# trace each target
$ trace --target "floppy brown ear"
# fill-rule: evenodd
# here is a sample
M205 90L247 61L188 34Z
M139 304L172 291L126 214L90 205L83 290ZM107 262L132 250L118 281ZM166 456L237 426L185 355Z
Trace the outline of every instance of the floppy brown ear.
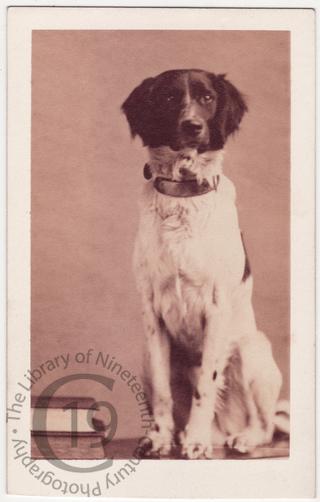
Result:
M151 92L154 80L153 78L147 78L138 86L134 89L122 105L121 109L125 114L133 137L137 135L141 136L143 138L150 122L151 106Z
M233 133L238 129L244 114L248 109L244 98L237 88L226 79L224 74L218 75L213 75L212 73L211 77L214 87L218 93L218 102L216 114L214 120L214 128L216 134L220 135L220 141L223 145L229 135Z

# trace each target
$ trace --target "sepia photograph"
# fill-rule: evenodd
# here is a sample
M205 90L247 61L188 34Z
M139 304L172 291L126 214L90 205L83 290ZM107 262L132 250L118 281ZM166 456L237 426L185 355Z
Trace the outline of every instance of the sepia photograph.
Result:
M220 457L281 456L289 454L290 252L290 32L202 31L33 31L32 45L31 288L31 341L32 371L54 356L58 346L68 353L89 348L114 354L119 364L112 373L118 377L124 367L131 367L143 387L152 419L144 443L146 458L214 458L214 448ZM114 449L117 440L130 440L141 435L124 390L120 389L112 396L119 415L118 431L109 447ZM104 389L95 389L90 381L83 384L88 397L102 401ZM79 384L76 380L56 391L77 397ZM35 387L35 397L50 378L49 371ZM62 367L54 372L55 378L65 371Z
M23 469L21 493L59 496L235 497L235 485L227 487L225 480L248 479L236 496L285 496L289 491L286 473L310 461L310 477L293 493L309 493L312 487L313 418L301 419L313 405L313 314L301 299L313 295L303 280L311 280L313 159L305 157L304 177L296 169L308 144L312 153L311 101L306 92L299 106L298 90L312 89L311 84L299 84L299 76L315 71L297 50L297 25L312 26L309 8L286 23L278 10L172 9L173 19L166 24L171 9L16 9L11 13L11 61L16 61L15 51L28 46L27 65L23 71L11 63L11 105L18 112L20 104L17 81L25 82L28 133L16 151L15 123L9 120L9 392L7 409L10 493L13 493L13 472ZM202 488L181 486L182 477L193 478ZM21 324L13 320L15 306L21 301ZM29 166L10 168L21 155ZM165 481L171 472L178 481L176 485ZM19 199L13 188L18 184L24 195ZM298 434L297 424L308 426ZM215 479L214 488L208 486L208 479Z

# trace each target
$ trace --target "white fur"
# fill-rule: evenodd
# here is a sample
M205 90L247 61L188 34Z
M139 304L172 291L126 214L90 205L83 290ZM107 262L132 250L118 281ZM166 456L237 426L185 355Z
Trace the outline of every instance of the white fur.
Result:
M281 383L281 376L272 356L270 345L265 336L257 330L251 302L252 279L242 282L245 260L235 203L235 188L229 179L222 174L223 152L211 152L200 155L192 149L175 152L166 147L150 150L150 166L153 178L144 185L140 208L140 221L134 255L134 266L137 283L142 299L144 324L146 335L147 370L152 389L152 407L157 428L150 433L154 451L164 454L169 454L173 441L174 423L172 415L173 406L170 382L170 351L169 336L175 339L189 351L202 353L202 366L189 372L198 396L193 396L189 422L181 435L182 451L189 458L211 458L213 444L219 441L213 433L213 423L219 422L219 432L229 446L243 452L270 441L274 430L274 420ZM181 167L186 168L189 176L194 176L200 184L205 179L211 184L213 176L220 176L218 189L203 195L187 198L176 198L159 193L153 186L153 179L159 175L178 181L182 178ZM229 394L220 404L225 384L225 369L230 363L229 357L237 351L242 366L234 370L235 378L243 391L237 395Z

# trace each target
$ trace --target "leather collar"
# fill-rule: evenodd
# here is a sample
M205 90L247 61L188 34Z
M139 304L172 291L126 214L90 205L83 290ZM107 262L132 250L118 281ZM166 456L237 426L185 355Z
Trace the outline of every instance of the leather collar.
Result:
M208 193L212 191L217 191L220 179L219 175L213 176L213 182L212 187L206 179L199 185L196 179L188 180L176 181L165 178L160 177L156 177L153 183L156 190L161 193L173 197L192 197L202 195Z

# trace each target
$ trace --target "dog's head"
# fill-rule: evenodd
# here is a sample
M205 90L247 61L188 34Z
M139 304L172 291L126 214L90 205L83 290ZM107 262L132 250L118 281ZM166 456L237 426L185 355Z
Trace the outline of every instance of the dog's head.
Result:
M154 148L162 146L168 146L174 150L180 150L186 148L194 148L200 152L222 149L229 135L237 130L247 106L242 95L223 75L218 75L200 70L172 70L162 73L156 77L146 79L136 88L132 92L122 105L122 109L126 116L133 136L139 135L145 145Z

